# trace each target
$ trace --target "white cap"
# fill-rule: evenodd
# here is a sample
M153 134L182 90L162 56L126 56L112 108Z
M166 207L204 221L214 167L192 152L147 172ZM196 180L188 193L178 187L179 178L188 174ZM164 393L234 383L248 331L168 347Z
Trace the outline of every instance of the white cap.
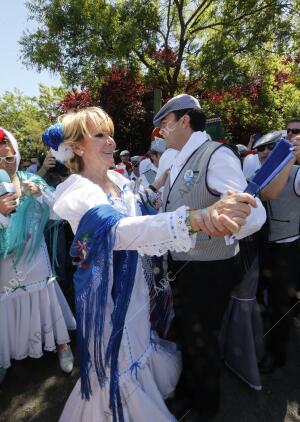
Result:
M130 155L130 152L127 150L123 150L122 152L121 150L120 156L129 155Z

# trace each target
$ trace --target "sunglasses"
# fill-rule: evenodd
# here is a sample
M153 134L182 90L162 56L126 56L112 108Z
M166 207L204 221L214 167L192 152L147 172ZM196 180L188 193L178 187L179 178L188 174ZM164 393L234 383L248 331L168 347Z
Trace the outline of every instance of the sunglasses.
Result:
M288 128L287 131L287 133L298 134L300 134L300 128Z
M262 152L265 151L266 147L269 151L272 151L276 145L276 142L275 142L265 145L258 146L257 149L258 152Z
M11 164L16 162L16 156L10 156L6 157L0 157L0 163L2 163L2 161L3 161L8 164Z

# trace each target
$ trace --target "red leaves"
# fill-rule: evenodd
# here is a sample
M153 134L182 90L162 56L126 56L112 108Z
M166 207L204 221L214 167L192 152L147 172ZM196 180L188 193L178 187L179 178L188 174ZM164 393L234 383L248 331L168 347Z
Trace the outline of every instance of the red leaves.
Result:
M176 67L177 55L170 46L165 47L159 49L159 50L153 53L152 58L158 63L166 65L172 68Z
M66 96L59 104L60 112L65 113L69 110L74 109L78 109L90 106L93 104L93 100L91 94L88 92L82 92L70 91Z
M278 89L282 88L282 86L286 83L293 83L293 79L289 73L285 71L277 71L275 75L275 87Z

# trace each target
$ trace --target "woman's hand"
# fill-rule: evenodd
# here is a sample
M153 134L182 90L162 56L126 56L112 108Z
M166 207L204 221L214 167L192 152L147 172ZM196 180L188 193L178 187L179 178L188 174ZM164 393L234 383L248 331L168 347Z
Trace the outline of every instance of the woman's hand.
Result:
M42 192L39 186L32 182L28 181L24 181L23 184L23 188L25 193L30 196L36 197L41 195L42 193Z
M18 195L14 193L9 193L0 197L0 213L5 216L9 215L11 213L17 208L18 204Z

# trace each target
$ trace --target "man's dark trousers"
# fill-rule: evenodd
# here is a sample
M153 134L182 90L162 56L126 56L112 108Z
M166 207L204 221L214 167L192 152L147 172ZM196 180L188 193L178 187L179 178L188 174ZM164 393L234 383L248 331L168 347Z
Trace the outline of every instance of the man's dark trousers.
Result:
M220 394L220 357L218 345L218 337L224 315L230 299L230 295L233 289L241 280L241 270L239 256L230 259L215 261L191 261L185 265L185 261L173 261L169 255L169 269L176 277L172 284L174 299L175 321L174 320L175 340L182 351L183 365L183 371L176 392L176 398L188 398L192 409L204 416L213 416L219 410Z

